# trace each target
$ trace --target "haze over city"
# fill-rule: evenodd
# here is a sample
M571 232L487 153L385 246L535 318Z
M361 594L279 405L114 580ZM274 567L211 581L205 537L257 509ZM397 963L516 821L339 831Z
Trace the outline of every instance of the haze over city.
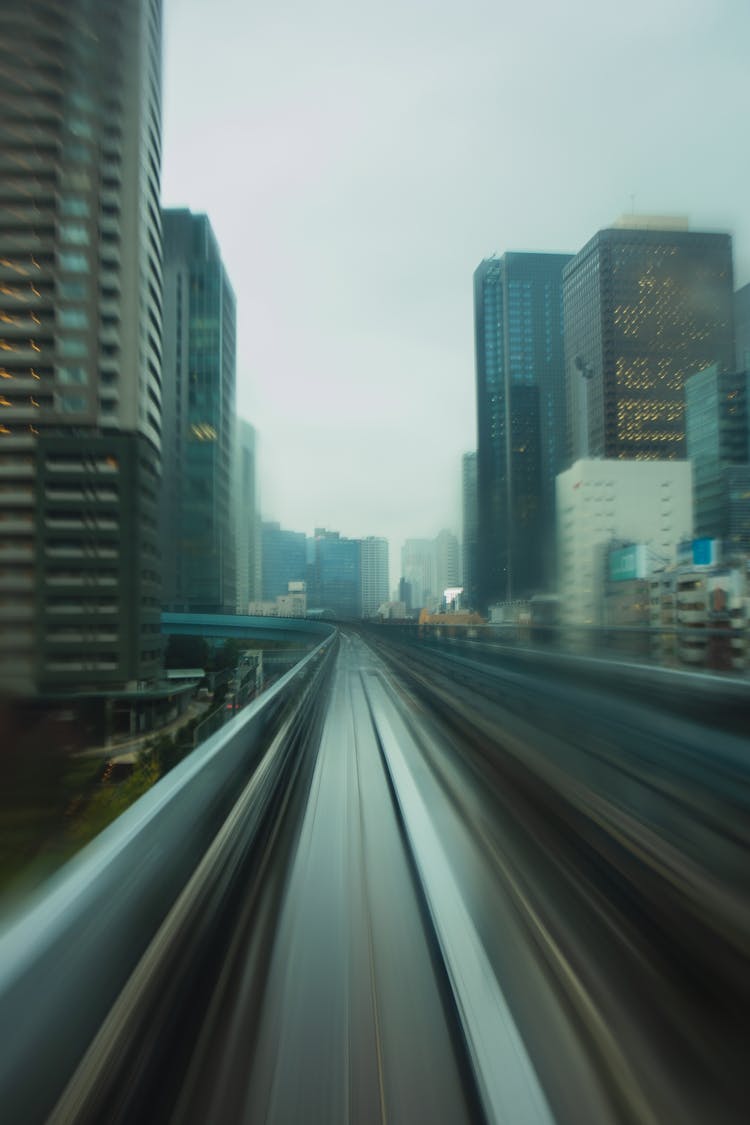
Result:
M745 206L750 154L740 138L750 104L746 72L750 9L742 0L635 0L624 15L620 4L546 1L526 9L479 0L460 7L388 0L375 11L335 0L311 7L297 2L250 8L239 0L216 0L208 16L204 0L167 0L165 30L163 199L166 204L208 213L238 299L238 411L259 429L262 515L309 533L320 524L349 535L384 534L391 541L392 581L401 541L449 526L460 534L460 454L476 445L471 277L481 259L511 249L577 251L593 233L627 211L688 215L693 229L728 230L734 237L736 287L750 280L750 233Z

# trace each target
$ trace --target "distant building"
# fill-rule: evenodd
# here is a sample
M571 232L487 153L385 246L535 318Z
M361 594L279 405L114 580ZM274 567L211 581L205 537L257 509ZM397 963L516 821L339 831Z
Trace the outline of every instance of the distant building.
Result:
M412 607L412 589L411 584L406 578L400 578L397 593L397 597L392 600L405 606L406 611L410 611Z
M730 235L688 231L686 222L644 219L628 216L627 224L599 231L565 268L563 288L570 461L591 457L634 459L681 459L685 457L684 387L688 377L712 364L729 371L734 365L732 244Z
M324 528L316 528L313 537L313 563L310 571L312 578L308 586L309 604L312 608L330 610L336 618L353 619L362 616L361 540L343 538L339 532L329 531ZM386 582L386 599L388 591Z
M262 573L262 600L274 602L277 597L287 594L290 582L305 581L307 570L307 548L305 533L283 530L278 522L263 522L261 527Z
M554 573L554 528L555 476L564 466L566 425L565 372L562 327L562 271L572 257L566 254L506 253L502 258L483 261L474 273L474 307L477 407L477 474L478 516L476 585L479 607L485 609L492 602L527 596L550 582Z
M389 552L388 541L384 538L370 536L361 540L361 582L362 616L366 618L377 616L380 606L389 600Z
M442 603L446 589L456 589L459 585L459 546L457 538L452 532L444 529L437 536L435 542L436 574L437 587L436 592Z
M401 573L411 590L411 607L415 609L427 606L431 609L437 608L439 601L437 581L437 570L436 547L434 539L407 539L403 545L401 555Z
M257 494L256 431L246 420L238 418L236 450L237 464L235 490L235 536L237 555L237 590L236 607L238 613L246 613L248 603L255 600L260 593L257 579L260 569L258 558L260 551L260 524Z
M722 538L726 550L750 551L750 378L747 372L736 373L722 372L715 365L691 377L686 383L686 413L687 453L693 465L695 530L696 536Z
M616 540L646 545L652 559L665 566L674 561L678 542L692 535L692 476L690 463L686 461L642 461L583 459L558 476L557 485L559 586L562 623L599 625L604 621L604 599L609 547Z
M735 361L737 370L750 370L750 283L738 289L734 296L734 317L736 352Z
M166 210L163 214L164 244L164 350L163 373L164 403L163 515L164 605L186 611L234 612L237 604L235 528L236 524L235 490L236 478L235 442L236 322L235 299L210 222L206 215L195 215L187 210Z
M464 590L464 601L469 608L473 608L477 603L476 577L478 538L477 452L468 452L463 455L462 460L462 579Z

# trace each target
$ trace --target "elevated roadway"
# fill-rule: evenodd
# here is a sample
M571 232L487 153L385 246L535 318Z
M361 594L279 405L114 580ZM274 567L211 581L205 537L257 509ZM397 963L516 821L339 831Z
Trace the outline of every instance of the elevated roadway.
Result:
M0 1072L0 1098L16 1121L461 1122L729 1125L746 1121L744 1023L750 992L750 907L746 875L750 829L750 761L746 736L676 714L677 708L600 681L565 678L552 668L498 660L491 653L428 649L387 633L348 631L319 647L305 663L172 773L85 853L34 908L0 939L0 1033L11 1046ZM99 916L109 895L116 910ZM65 964L67 985L54 974Z

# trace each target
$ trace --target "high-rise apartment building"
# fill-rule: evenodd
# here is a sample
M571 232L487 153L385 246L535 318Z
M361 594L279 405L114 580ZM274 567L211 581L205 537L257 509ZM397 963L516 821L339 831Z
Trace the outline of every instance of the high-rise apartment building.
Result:
M462 578L464 593L464 604L472 608L477 604L476 577L478 529L477 464L477 452L464 453L462 460Z
M586 457L637 459L680 459L685 457L684 385L688 377L714 363L728 371L734 366L732 244L728 234L689 231L685 220L651 220L629 215L619 226L599 231L564 269L564 314L570 460Z
M483 261L474 273L474 299L477 405L477 492L478 496L477 601L484 609L490 602L527 596L551 580L555 561L554 536L555 477L563 466L565 451L565 374L562 329L562 273L571 256L564 254L506 253L503 257Z
M363 538L360 543L362 616L366 618L375 616L380 606L389 600L389 551L387 538L370 536Z
M248 604L259 599L260 595L257 579L260 569L258 561L260 533L260 524L258 512L256 452L256 432L253 426L244 419L237 419L235 503L235 537L237 553L236 580L236 607L238 613L246 613Z
M686 383L686 431L688 456L693 465L694 529L698 537L722 538L725 551L750 551L750 377L747 372L722 372L715 365L692 376Z
M235 446L236 320L235 300L208 217L185 210L165 210L163 217L164 243L164 484L165 572L164 605L189 611L234 612L236 604L235 486L236 476Z
M161 435L162 244L160 206L161 122L161 1L13 0L4 6L0 64L0 366L0 678L3 688L24 693L131 689L157 676L161 654L157 523Z

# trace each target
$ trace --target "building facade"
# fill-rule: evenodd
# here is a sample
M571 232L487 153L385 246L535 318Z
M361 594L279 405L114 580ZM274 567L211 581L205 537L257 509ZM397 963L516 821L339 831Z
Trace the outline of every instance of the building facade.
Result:
M681 459L685 457L684 387L688 377L714 363L722 370L731 370L734 364L732 247L730 235L688 231L686 221L628 218L623 225L599 231L565 268L563 293L570 461L591 457L638 459Z
M735 349L735 364L737 371L750 370L750 282L736 291L734 299Z
M460 566L459 561L460 557L458 539L451 531L444 529L438 533L435 542L436 579L436 593L442 602L446 589L456 589L459 585Z
M361 539L361 583L362 617L367 618L376 616L380 606L389 601L389 548L387 538L369 536Z
M235 396L236 374L236 315L235 300L208 217L180 209L163 212L164 245L164 527L170 531L165 543L165 606L189 611L234 612L236 605L235 487L236 479L236 419Z
M354 619L362 617L362 583L361 540L343 538L340 533L316 527L312 541L313 557L308 573L312 576L308 582L308 605L312 608L331 611L336 618Z
M162 13L160 0L47 2L26 0L4 7L0 73L3 125L0 135L0 378L0 687L20 693L133 690L157 677L161 662L158 515L161 442L162 231L160 214Z
M477 603L476 576L478 532L477 460L476 452L464 453L462 460L462 572L461 579L464 591L464 604L473 609Z
M258 561L260 530L257 488L256 432L253 426L244 419L237 419L235 503L235 537L237 557L236 568L236 608L238 613L246 613L248 604L261 596L256 581L260 569Z
M268 521L261 524L261 547L262 601L272 601L288 593L290 583L305 582L307 573L307 541L304 532L296 532L282 529L279 523Z
M439 603L437 591L437 565L435 543L434 539L415 539L406 539L402 548L401 557L401 574L407 585L410 596L408 600L411 609L429 608L432 612Z
M696 537L721 538L725 552L750 552L750 381L747 372L722 372L714 365L692 376L686 383L686 419L687 453L693 465L694 481L694 520Z
M653 562L665 567L674 562L677 546L683 540L692 537L692 471L689 461L642 461L582 459L558 476L557 485L559 589L563 624L603 625L606 616L604 603L610 546L627 543L643 545Z
M564 464L566 424L565 370L562 330L562 275L571 255L506 253L502 258L483 261L474 273L474 304L477 407L477 480L478 514L476 581L478 606L485 608L492 602L526 596L550 582L554 573L555 479Z

